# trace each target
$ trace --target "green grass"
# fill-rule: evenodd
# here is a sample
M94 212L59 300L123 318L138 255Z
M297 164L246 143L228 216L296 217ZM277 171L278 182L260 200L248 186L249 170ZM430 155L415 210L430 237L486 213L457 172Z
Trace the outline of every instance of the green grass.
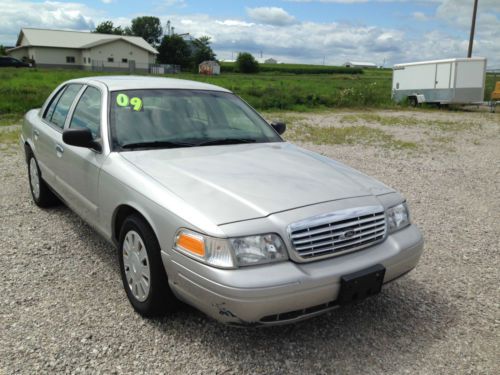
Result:
M340 120L341 123L354 123L362 121L370 123L377 123L384 126L418 126L433 127L443 131L460 131L469 129L480 125L473 123L455 121L432 119L434 120L428 120L417 117L407 116L384 116L372 113L362 113L360 114L348 114L343 116Z
M337 127L318 127L307 125L300 125L292 128L290 133L287 137L291 140L297 140L319 144L335 145L338 144L355 144L376 145L393 149L397 149L414 150L418 148L418 143L399 140L392 135L385 132L383 130L371 128L366 126Z
M278 110L297 111L315 111L334 108L399 108L391 99L391 70L381 69L368 69L359 74L298 74L283 71L252 74L225 73L219 76L210 77L189 73L183 73L173 76L177 78L190 79L215 84L232 90L260 111L274 111ZM0 125L8 125L19 122L25 112L30 109L40 107L57 85L69 79L81 77L112 74L79 70L13 69L0 69ZM290 66L290 71L294 69L319 69L318 66L296 65L278 65L285 70ZM487 75L487 87L493 87L494 75ZM332 69L337 67L320 67L327 69Z
M22 118L22 114L20 113L7 113L3 114L0 114L0 126L10 125L14 124L18 124L21 122Z
M308 65L306 64L259 64L259 69L261 73L270 72L301 74L363 74L363 69L359 68L348 68L341 66ZM232 73L237 71L235 63L221 62L221 69L222 73Z
M0 131L0 145L8 145L17 143L19 140L19 136L20 134L18 130L13 130L15 131Z

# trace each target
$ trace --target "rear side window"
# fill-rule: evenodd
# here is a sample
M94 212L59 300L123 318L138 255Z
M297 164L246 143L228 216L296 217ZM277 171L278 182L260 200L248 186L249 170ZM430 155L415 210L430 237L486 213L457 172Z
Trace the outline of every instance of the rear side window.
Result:
M64 125L68 112L76 96L81 89L82 85L78 84L69 84L66 88L58 100L56 104L50 119L48 118L46 119L62 129Z
M66 87L65 87L61 89L60 88L59 92L55 95L47 108L43 117L45 119L50 122L56 105L58 103L59 99L64 91Z
M99 90L93 87L88 87L80 98L73 114L70 125L70 128L86 128L90 130L94 139L99 138L100 136L100 124L101 102L101 94Z

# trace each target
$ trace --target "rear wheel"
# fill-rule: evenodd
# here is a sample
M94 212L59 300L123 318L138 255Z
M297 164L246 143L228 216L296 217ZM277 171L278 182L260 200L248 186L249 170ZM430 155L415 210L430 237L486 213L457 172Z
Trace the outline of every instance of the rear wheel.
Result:
M119 257L122 280L128 299L136 311L143 316L148 317L163 315L175 305L176 300L170 290L167 277L162 263L160 246L153 231L144 219L137 215L130 215L123 223L120 234L120 253Z
M59 201L42 178L38 164L35 157L32 152L29 152L28 159L28 172L30 189L33 200L37 206L45 208L55 205L60 202Z

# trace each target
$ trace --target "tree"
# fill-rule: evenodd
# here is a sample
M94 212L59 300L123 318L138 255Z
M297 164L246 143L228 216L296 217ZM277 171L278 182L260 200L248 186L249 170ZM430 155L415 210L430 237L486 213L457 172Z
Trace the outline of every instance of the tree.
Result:
M236 62L236 66L238 71L242 73L257 73L259 70L259 64L251 54L246 52L242 52L244 53L239 53Z
M163 64L170 64L179 65L184 68L188 67L190 63L191 55L191 50L189 46L186 42L181 36L174 34L175 35L168 36L164 36L158 48L159 53L158 58L159 62Z
M4 56L7 55L5 47L2 45L0 45L0 56Z
M97 26L93 32L95 33L108 34L120 35L124 35L124 30L120 27L122 26L115 27L112 21L108 20L109 21L104 21L97 25Z
M141 37L153 46L158 45L163 32L159 18L151 16L145 16L139 17L133 19L130 29L126 31L135 36Z
M203 61L211 60L215 60L216 55L210 46L210 37L206 36L201 37L193 40L192 43L193 52L192 57L192 62L195 68Z

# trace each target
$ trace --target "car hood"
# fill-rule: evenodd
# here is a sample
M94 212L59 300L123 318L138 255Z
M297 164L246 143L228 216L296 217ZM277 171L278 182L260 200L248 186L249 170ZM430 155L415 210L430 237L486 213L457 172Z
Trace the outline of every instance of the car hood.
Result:
M218 225L233 222L264 217L274 213L329 201L360 196L385 194L394 191L383 184L355 170L335 161L285 142L270 143L214 146L121 152L121 156L196 209Z

